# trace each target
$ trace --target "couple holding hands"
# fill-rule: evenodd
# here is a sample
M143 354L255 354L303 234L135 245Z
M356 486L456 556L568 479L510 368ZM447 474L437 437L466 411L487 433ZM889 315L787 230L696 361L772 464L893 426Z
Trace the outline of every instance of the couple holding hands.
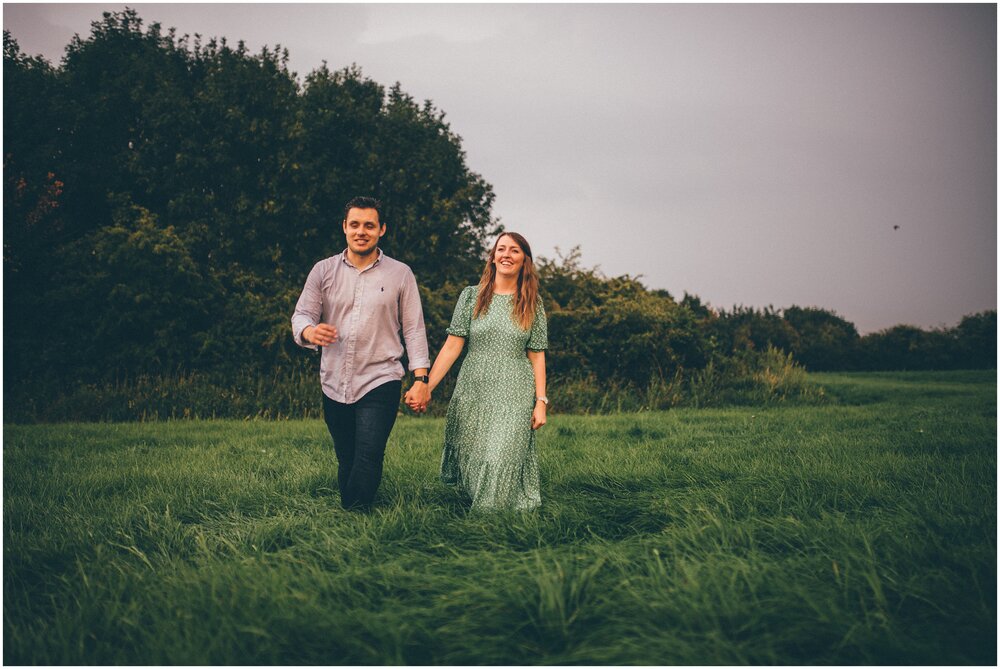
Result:
M344 508L370 508L381 479L385 447L396 418L404 371L400 362L404 348L416 380L403 399L414 412L425 412L433 392L467 346L466 354L448 407L441 467L442 480L459 488L471 498L473 510L535 508L541 503L535 431L545 423L547 407L545 365L548 332L530 247L521 235L509 231L498 236L477 286L467 286L460 295L444 343L428 373L429 353L417 284L409 266L385 256L377 244L386 231L378 200L359 196L346 204L342 226L348 246L342 253L318 262L309 274L291 320L294 339L302 347L322 349L320 372L325 418L338 460L338 483Z

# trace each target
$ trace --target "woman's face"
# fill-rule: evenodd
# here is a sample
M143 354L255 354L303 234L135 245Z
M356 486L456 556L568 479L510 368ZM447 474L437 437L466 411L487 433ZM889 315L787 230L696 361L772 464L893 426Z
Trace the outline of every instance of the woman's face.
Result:
M493 261L495 265L498 276L516 279L524 263L525 256L523 251L519 245L510 236L502 235L498 241L494 252Z

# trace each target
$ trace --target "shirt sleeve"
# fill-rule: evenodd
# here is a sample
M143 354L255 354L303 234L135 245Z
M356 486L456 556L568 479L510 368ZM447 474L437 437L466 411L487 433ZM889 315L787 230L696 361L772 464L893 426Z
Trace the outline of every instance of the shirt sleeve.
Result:
M477 293L477 286L468 286L463 290L458 299L451 323L447 330L448 334L464 338L468 337L471 320Z
M307 278L303 289L297 302L295 310L291 318L291 324L294 341L300 346L314 350L318 350L318 346L309 343L302 339L302 331L309 326L315 326L321 322L322 312L322 304L321 271L320 266L317 262L310 272Z
M400 297L400 307L401 327L407 355L409 371L430 368L429 351L426 335L426 331L418 287L412 271L407 271L403 281Z
M539 351L548 349L547 324L545 310L541 298L539 298L531 328L527 345L527 349Z

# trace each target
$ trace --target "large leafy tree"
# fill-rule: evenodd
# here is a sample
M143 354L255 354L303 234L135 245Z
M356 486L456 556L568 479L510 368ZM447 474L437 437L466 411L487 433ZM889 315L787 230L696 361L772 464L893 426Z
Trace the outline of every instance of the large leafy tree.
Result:
M11 34L4 34L4 251L7 378L43 372L84 380L153 369L232 369L289 362L288 316L311 264L342 249L342 204L357 194L375 195L386 203L386 251L411 265L427 291L453 291L456 280L477 274L487 239L500 229L491 213L492 187L467 167L460 140L430 101L419 104L396 85L388 89L370 80L355 66L332 72L324 64L300 80L287 68L288 53L279 46L251 54L243 44L181 36L154 23L147 26L131 8L93 22L90 36L73 38L58 68L23 54Z
M364 77L356 66L331 73L325 66L313 71L306 79L302 102L301 169L309 175L310 185L303 212L314 218L318 240L333 239L332 248L343 248L339 230L343 203L356 193L373 193L383 201L388 234L381 244L386 252L410 265L423 284L435 290L448 281L461 282L477 275L486 243L500 229L490 216L494 195L489 184L467 167L460 137L452 133L441 112L428 102L419 104L396 84L388 90Z

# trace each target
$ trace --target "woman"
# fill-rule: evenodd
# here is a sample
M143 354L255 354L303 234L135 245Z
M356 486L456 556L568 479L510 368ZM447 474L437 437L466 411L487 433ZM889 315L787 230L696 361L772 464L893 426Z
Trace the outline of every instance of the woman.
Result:
M519 233L506 232L497 239L478 286L467 286L460 295L446 340L429 373L429 389L432 393L459 356L468 339L468 349L448 408L441 476L445 483L456 485L471 497L473 510L535 508L541 503L534 431L545 424L547 407L545 365L547 326L529 244Z

